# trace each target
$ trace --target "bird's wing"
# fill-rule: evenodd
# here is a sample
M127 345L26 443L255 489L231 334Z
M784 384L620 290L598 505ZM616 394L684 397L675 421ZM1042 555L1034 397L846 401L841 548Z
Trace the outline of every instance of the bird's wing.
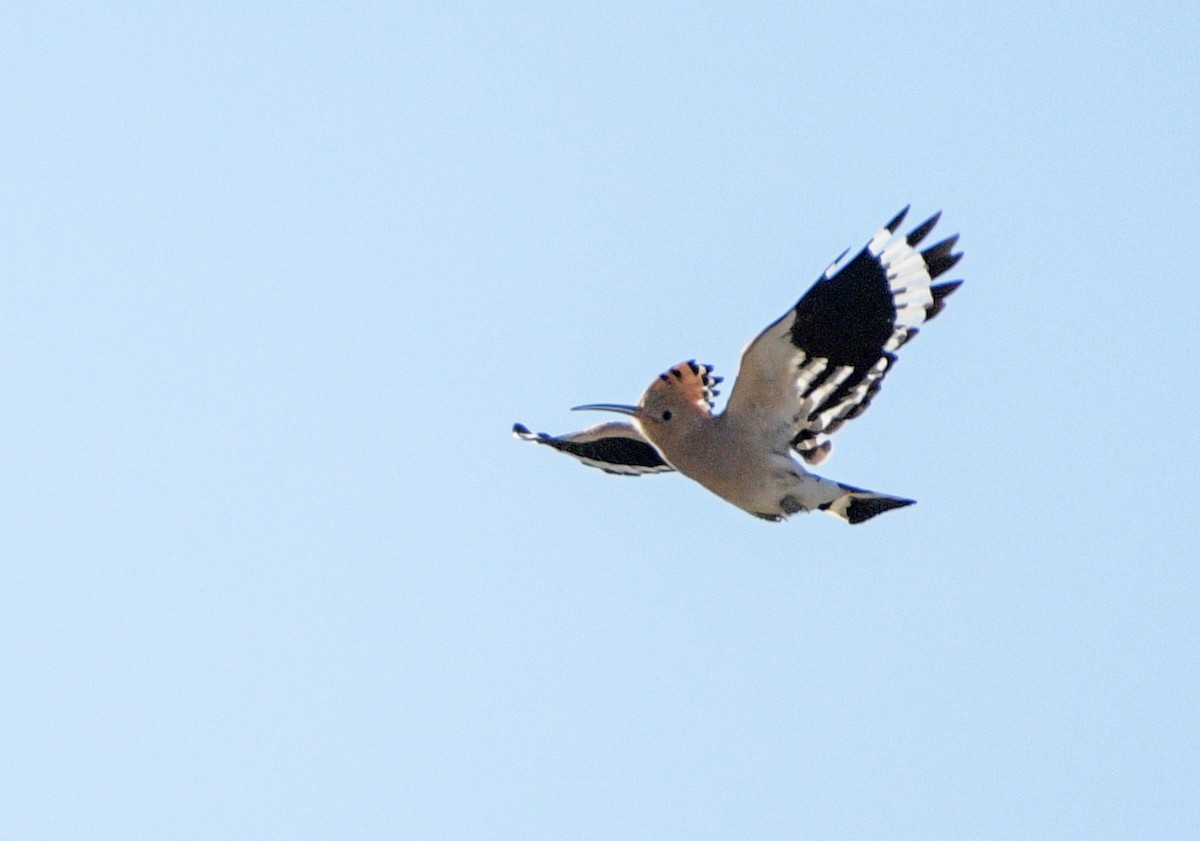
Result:
M907 212L906 207L848 262L844 252L788 313L771 325L745 348L726 412L731 420L778 441L785 435L793 448L811 464L822 462L832 448L828 437L846 421L862 414L878 390L900 347L917 333L919 326L939 314L945 299L962 281L933 284L932 280L952 268L963 255L953 252L958 236L954 235L920 252L916 247L931 231L941 214L936 214L904 237L895 235Z
M670 472L674 470L634 426L628 423L613 421L599 424L578 432L561 436L551 436L545 433L534 433L522 424L513 424L513 435L519 439L544 444L574 457L586 465L598 468L612 474L637 476L642 474Z

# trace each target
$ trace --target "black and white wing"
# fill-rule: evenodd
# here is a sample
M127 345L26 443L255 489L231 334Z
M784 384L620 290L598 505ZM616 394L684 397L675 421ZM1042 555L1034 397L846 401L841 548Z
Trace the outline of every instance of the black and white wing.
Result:
M810 464L820 463L831 451L829 436L846 421L864 412L896 358L896 351L944 308L944 299L962 283L958 280L935 284L931 282L954 266L963 255L953 252L958 238L956 234L920 252L916 247L930 233L940 216L939 212L906 235L895 235L907 212L907 207L873 237L866 247L847 262L844 252L789 312L756 337L745 349L726 413L768 436L788 435L792 447Z
M545 433L534 433L522 424L513 424L513 435L519 439L544 444L574 457L586 465L598 468L612 474L637 476L642 474L670 472L674 470L634 426L628 423L613 421L599 424L578 432L561 436L551 436Z

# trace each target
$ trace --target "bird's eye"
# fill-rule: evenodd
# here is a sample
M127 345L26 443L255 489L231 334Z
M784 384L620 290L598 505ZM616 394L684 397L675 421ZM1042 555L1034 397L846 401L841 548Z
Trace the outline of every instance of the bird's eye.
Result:
M669 421L673 415L670 410L663 411L661 416L663 421Z

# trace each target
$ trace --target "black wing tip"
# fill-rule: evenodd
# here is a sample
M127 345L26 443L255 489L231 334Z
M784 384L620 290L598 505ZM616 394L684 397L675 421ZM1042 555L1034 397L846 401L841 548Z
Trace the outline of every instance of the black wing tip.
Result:
M514 438L526 441L532 441L540 443L546 443L551 436L546 433L535 433L522 423L514 423L512 429L512 434Z
M963 284L963 280L959 279L930 286L930 291L934 298L935 302L940 301L947 297L959 288Z
M945 307L945 299L962 285L963 280L955 280L931 286L930 291L933 297L933 303L926 307L925 321L928 322L938 315Z
M960 261L964 254L952 252L960 236L956 234L921 252L931 278L935 278L952 268Z
M906 239L909 246L916 246L929 234L939 220L942 212L940 210L908 234Z
M906 205L890 222L885 225L885 227L889 232L894 234L906 216L910 209L911 205Z

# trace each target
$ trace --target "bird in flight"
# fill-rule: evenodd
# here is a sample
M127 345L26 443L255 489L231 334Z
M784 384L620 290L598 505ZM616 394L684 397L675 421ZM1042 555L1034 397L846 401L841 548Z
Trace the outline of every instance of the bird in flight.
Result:
M844 252L790 310L751 341L742 352L739 371L724 411L713 415L715 387L721 381L708 366L689 361L675 365L652 381L636 405L589 404L573 408L622 413L633 422L610 421L570 434L554 437L515 423L513 433L517 438L546 445L608 473L627 475L678 471L732 504L764 520L779 521L795 513L821 510L856 525L890 509L911 505L913 500L865 490L811 474L792 453L814 467L826 459L833 448L829 437L847 421L862 414L878 391L900 348L917 334L919 326L935 317L962 280L932 283L959 262L956 234L922 251L917 248L937 224L939 212L906 235L896 234L907 213L907 206L848 261Z

